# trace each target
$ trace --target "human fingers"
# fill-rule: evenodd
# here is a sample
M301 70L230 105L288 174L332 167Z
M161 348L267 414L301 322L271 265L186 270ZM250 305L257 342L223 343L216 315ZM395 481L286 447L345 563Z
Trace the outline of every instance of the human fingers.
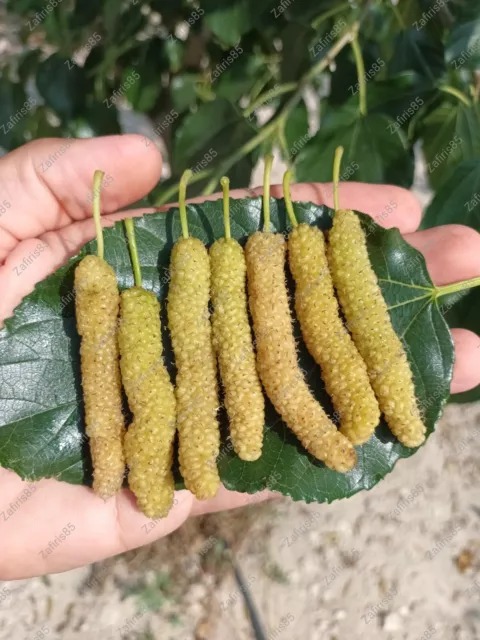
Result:
M28 239L36 239L47 232L63 228L74 222L91 217L91 198L93 174L96 169L100 169L106 173L102 186L102 210L106 213L111 213L136 201L148 193L157 183L161 175L161 156L155 145L146 145L144 137L137 135L118 135L98 138L65 140L55 138L38 140L23 146L0 159L0 199L8 202L9 206L0 218L0 263L21 242Z
M168 534L178 528L189 517L194 497L187 491L176 492L174 505L167 518L151 521L139 511L132 493L128 490L122 490L115 497L105 501L97 496L88 487L73 485L53 479L45 479L35 483L23 482L18 475L5 469L0 469L0 484L1 488L0 511L6 517L2 517L2 545L0 551L0 580L12 580L64 571L83 566L149 543Z

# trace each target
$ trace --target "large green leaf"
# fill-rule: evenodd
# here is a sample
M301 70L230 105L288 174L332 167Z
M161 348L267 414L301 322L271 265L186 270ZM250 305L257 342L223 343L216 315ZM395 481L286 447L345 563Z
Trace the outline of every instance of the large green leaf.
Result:
M414 72L405 72L382 80L376 80L368 85L368 97L369 111L383 113L393 118L395 129L402 128L410 137L415 122L420 119L420 114L425 112L431 105L432 99L438 95L438 91L425 83L424 78Z
M0 464L30 479L54 476L67 482L84 483L88 480L89 459L85 446L79 364L79 339L75 326L72 284L75 267L83 256L96 250L96 242L91 242L65 266L37 286L34 292L25 298L0 334ZM367 233L370 257L390 308L394 327L404 342L413 371L417 395L423 409L429 435L433 430L448 393L453 363L453 344L445 321L431 295L431 283L423 257L403 240L397 230L382 230L367 216L359 214ZM237 458L228 445L226 416L221 414L223 434L219 467L223 483L230 489L255 493L268 485L295 499L310 501L332 501L372 487L391 471L398 460L413 454L416 450L404 448L381 423L370 441L358 450L359 456L357 468L345 475L333 472L307 454L271 407L267 405L264 452L259 461L246 463ZM178 210L170 210L167 214L158 212L136 221L137 239L145 287L155 292L163 302L167 292L169 259L172 246L181 233ZM105 230L105 258L115 268L121 290L133 285L132 271L123 227L118 224ZM190 232L209 244L223 234L221 201L188 206ZM261 199L231 201L232 234L242 242L260 226ZM331 413L331 405L325 393L319 370L305 350L296 324L301 367L308 372L308 382L317 397ZM331 223L331 210L313 204L295 203L297 219L328 229ZM286 217L283 201L271 199L272 226L275 231L286 231ZM166 361L173 361L167 331L165 331Z
M299 181L331 181L331 169L336 148L341 145L345 148L344 167L351 166L352 170L344 174L346 179L374 183L391 183L407 187L411 186L413 179L413 162L403 132L392 119L383 114L370 113L363 117L359 115L357 95L350 102L338 109L330 108L322 121L320 130L299 153L296 175Z
M199 106L196 112L186 115L176 130L172 158L172 168L174 177L178 176L189 166L194 172L213 168L223 160L230 156L241 146L253 137L256 132L255 120L244 119L240 111L226 99L220 99ZM232 188L241 187L249 183L256 156L248 155L235 165L230 173ZM192 193L200 193L206 181L199 181L194 186Z
M453 106L449 101L442 104L425 118L422 123L422 129L423 149L427 163L427 175L432 188L437 189L443 184L451 169L463 161L480 157L480 108L478 104L468 106L458 101Z
M72 59L66 59L55 52L37 67L36 82L38 90L49 107L56 111L63 120L68 121L79 115L84 107L88 90L84 70L74 63Z
M454 27L449 35L446 45L446 60L451 66L451 70L458 70L463 67L466 69L477 70L480 63L480 19L476 19L463 24L459 24ZM478 17L478 8L476 14Z
M464 162L451 171L449 179L441 186L427 210L422 222L422 228L430 228L438 225L453 224L464 224L472 227L480 232L480 159ZM476 289L469 292L458 302L452 307L447 300L442 306L446 320L451 328L464 328L480 334L480 290ZM480 385L474 389L464 393L452 395L451 402L472 402L480 399Z
M228 2L218 2L218 0L206 0L201 4L205 11L204 21L207 25L220 41L227 46L233 46L238 43L242 35L249 31L253 26L256 15L255 9L261 7L264 3L260 0L255 3L251 0L232 0Z
M427 228L435 226L453 223L465 224L480 231L480 159L460 163L451 173L447 181L441 186L427 210L422 221L422 228Z
M393 75L406 71L413 71L422 76L433 84L444 72L445 68L443 44L440 39L437 39L431 36L427 29L418 29L418 27L412 27L412 28L402 31L397 35L394 45L394 53L392 58L389 63L389 71Z

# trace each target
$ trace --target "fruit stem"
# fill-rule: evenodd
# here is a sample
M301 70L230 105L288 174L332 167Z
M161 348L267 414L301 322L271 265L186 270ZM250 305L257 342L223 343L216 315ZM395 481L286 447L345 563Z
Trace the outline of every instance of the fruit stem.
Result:
M298 224L294 211L292 203L290 189L291 171L287 170L284 174L283 181L283 187L285 204L286 208L292 227L296 227Z
M97 242L97 255L100 259L104 260L104 247L103 228L101 222L100 200L101 184L104 176L104 172L100 170L96 170L94 173L93 182L92 205Z
M264 175L263 188L263 197L264 219L264 232L270 232L270 186L271 172L273 161L273 154L266 154L265 161Z
M333 184L334 204L334 208L336 212L339 208L339 196L338 192L340 176L340 172L341 162L344 150L342 146L336 148L334 157L333 174Z
M358 40L358 36L355 36L351 43L352 49L354 54L357 71L359 90L359 109L361 117L367 115L367 95L366 88L365 67L360 45Z
M189 237L187 214L186 205L186 192L187 184L189 180L193 174L191 170L187 169L183 174L180 180L179 187L179 205L182 234L185 239Z
M480 286L480 277L476 277L469 280L463 281L456 283L439 287L434 287L433 292L433 296L435 300L442 296L464 290L470 289L475 287Z
M221 184L223 191L223 214L224 218L225 238L230 239L231 237L230 219L229 210L229 178L225 176L221 178Z
M134 218L129 218L124 220L128 241L132 263L133 268L135 285L141 288L142 286L142 279L141 268L139 260L138 251L135 234L134 223Z

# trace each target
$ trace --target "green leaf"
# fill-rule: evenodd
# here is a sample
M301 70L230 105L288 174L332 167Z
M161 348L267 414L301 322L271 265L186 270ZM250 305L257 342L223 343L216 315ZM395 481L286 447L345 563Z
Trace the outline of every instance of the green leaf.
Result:
M315 54L315 41L312 47L308 47L307 45L315 35L315 31L310 27L290 21L281 32L282 44L283 50L289 54L282 56L280 64L280 75L282 83L297 82L299 79L312 64Z
M127 67L123 71L120 86L126 86L125 96L128 101L134 110L140 112L146 112L153 108L161 91L162 87L158 77L158 72L156 72L154 67L148 67L140 70L138 74L139 76L138 81L130 82L129 79L135 77L133 73L136 69Z
M413 27L399 33L396 38L394 44L394 53L392 58L389 63L389 72L392 76L405 71L413 71L429 80L431 84L434 84L438 78L442 76L445 70L444 53L443 45L440 39L434 39L426 29L419 29Z
M48 106L55 110L62 120L68 121L80 114L85 105L86 96L88 92L87 81L83 69L73 63L72 59L65 59L55 52L37 67L36 82L38 90Z
M435 190L442 186L451 169L463 161L480 157L480 107L477 103L469 106L457 101L453 106L449 101L442 104L425 118L422 123L421 135L423 140L423 149L427 163L427 175L431 186Z
M216 166L224 159L233 154L235 150L254 136L256 132L254 122L244 118L235 106L225 99L220 99L200 105L197 111L186 116L176 130L172 158L172 167L174 175L178 176L188 167L195 171L211 169ZM256 156L247 156L243 161L237 164L229 174L232 188L242 187L249 183ZM205 182L199 182L192 186L199 190ZM193 189L192 194L197 192Z
M200 75L192 73L184 73L172 78L170 89L171 97L174 108L179 114L189 109L196 102L196 88L197 84L200 80Z
M396 76L390 77L383 80L376 80L368 85L368 103L370 112L383 113L391 117L397 124L396 128L401 127L407 134L415 121L419 116L420 110L424 111L438 93L436 89L426 86L424 78L413 72L404 72Z
M0 332L0 465L32 480L47 476L74 483L88 483L89 459L82 434L84 430L79 365L79 338L75 329L73 279L75 267L84 255L97 251L94 240L65 266L37 286L34 292L26 297ZM367 216L359 214L367 233L370 257L391 310L391 318L397 333L402 336L413 371L417 396L424 412L428 433L432 432L448 393L453 364L453 346L449 330L431 294L432 285L422 256L402 239L398 231L381 229ZM359 450L358 466L346 475L333 472L307 454L268 403L266 419L264 454L257 462L244 463L230 451L225 414L220 415L223 433L219 467L223 483L229 488L252 493L268 487L304 501L332 501L372 487L391 471L398 460L414 453L396 441L383 423L377 428L375 436ZM137 219L136 232L144 286L159 295L164 312L171 248L181 233L178 210L170 210L167 214L159 212ZM223 235L222 203L217 201L188 206L190 233L209 244ZM133 285L133 274L122 225L118 222L114 228L105 228L105 258L116 270L119 286L122 290ZM232 234L242 242L259 228L262 204L259 198L231 202ZM325 393L319 371L302 344L299 329L294 325L298 337L300 365L308 372L308 382L317 397L331 413L331 404ZM325 207L307 203L295 203L297 219L329 229L332 211ZM285 231L287 218L283 201L271 199L272 230ZM173 362L168 333L165 329L166 362Z
M451 69L457 71L461 68L469 69L473 71L477 70L480 63L480 18L463 24L459 24L455 26L450 33L447 41L445 54L446 60L449 64Z
M256 56L244 52L239 58L224 71L213 85L212 88L217 96L227 99L236 105L244 95L249 94L261 77L265 75L265 65L263 61ZM213 63L211 67L215 68Z
M428 208L422 221L422 229L452 223L464 224L472 227L480 231L480 158L461 163L451 172L447 181L442 184Z
M352 169L344 172L344 179L374 183L391 183L410 188L413 180L413 160L402 131L396 127L396 123L385 115L370 113L362 118L358 112L358 95L340 109L330 108L323 118L319 132L314 136L300 152L296 168L296 177L300 181L330 182L335 149L341 144L345 150L343 165Z
M253 0L232 0L226 3L215 0L206 0L201 4L205 11L204 22L217 37L222 42L228 47L234 47L240 40L240 38L252 28L254 21L254 5Z
M480 232L480 159L462 163L453 169L448 180L439 188L422 221L422 229L448 224L465 224ZM445 318L451 328L462 328L470 330L480 336L480 290L476 289L465 293L461 300L451 307L447 300L444 304ZM464 393L453 395L450 400L454 402L472 402L480 399L480 385L474 389Z

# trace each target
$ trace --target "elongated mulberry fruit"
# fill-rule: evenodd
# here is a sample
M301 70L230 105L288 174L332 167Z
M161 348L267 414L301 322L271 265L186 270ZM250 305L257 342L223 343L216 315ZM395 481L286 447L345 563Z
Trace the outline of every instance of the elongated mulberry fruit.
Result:
M255 358L247 309L246 280L246 266L244 252L239 243L230 236L229 224L226 224L226 237L216 241L210 248L213 311L212 322L214 345L218 358L221 377L225 391L225 402L230 424L230 432L235 452L242 460L253 461L261 456L263 441L264 415L264 397L256 369ZM226 193L225 204L225 219L228 220L228 184L224 178L222 182Z
M381 409L391 430L401 443L408 447L416 447L424 442L426 429L419 414L412 374L403 345L393 328L388 309L369 259L365 236L358 216L351 210L337 210L333 219L333 226L329 234L328 257L333 280L347 323L357 347L366 364L370 379Z
M123 384L134 419L127 432L125 439L125 451L129 472L129 485L136 497L139 508L149 518L166 517L173 503L174 495L174 480L171 468L173 460L173 445L175 434L175 399L173 386L164 365L160 318L160 306L155 295L141 287L141 278L132 220L125 221L129 238L137 285L121 293L121 320L119 330L120 361Z
M117 319L120 299L115 272L104 260L96 256L89 255L82 260L75 270L76 316L78 332L82 338L80 350L82 383L85 411L86 432L89 439L94 475L93 490L105 500L114 495L121 487L125 469L123 450L124 422L122 411L121 379L118 359L119 355L117 339Z
M250 308L253 320L257 351L257 368L267 395L282 418L310 453L336 471L347 472L353 468L357 459L355 450L349 440L336 429L310 391L298 363L285 278L285 264L286 244L283 235L270 233L269 177L272 161L271 154L265 161L264 194L264 206L265 232L255 232L249 239L246 246L247 277Z
M104 260L104 245L100 206L100 186L105 173L95 170L93 182L93 215L97 239L97 256L90 255L85 257L76 268L74 278L76 297L76 319L78 332L82 339L80 348L82 385L84 401L86 433L89 439L93 468L93 490L104 499L111 497L121 488L125 470L123 447L125 428L122 410L122 392L117 334L119 303L120 299L115 272Z
M325 240L321 230L306 224L299 224L290 233L288 243L289 265L296 284L295 297L295 307L305 343L309 351L321 368L327 391L340 418L341 427L340 431L355 445L360 445L366 442L371 436L380 419L379 406L371 387L365 363L356 348L339 315L339 310L327 261Z
M216 360L212 344L212 334L208 308L210 293L210 262L208 253L204 245L199 239L188 237L186 218L185 195L183 190L180 199L180 207L183 235L173 247L170 266L170 280L167 309L169 326L177 369L176 385L177 415L177 426L179 434L179 453L180 469L187 488L200 500L214 497L220 485L216 459L219 453L220 435L217 414L219 404L216 369ZM182 179L184 187L188 176L188 172Z

